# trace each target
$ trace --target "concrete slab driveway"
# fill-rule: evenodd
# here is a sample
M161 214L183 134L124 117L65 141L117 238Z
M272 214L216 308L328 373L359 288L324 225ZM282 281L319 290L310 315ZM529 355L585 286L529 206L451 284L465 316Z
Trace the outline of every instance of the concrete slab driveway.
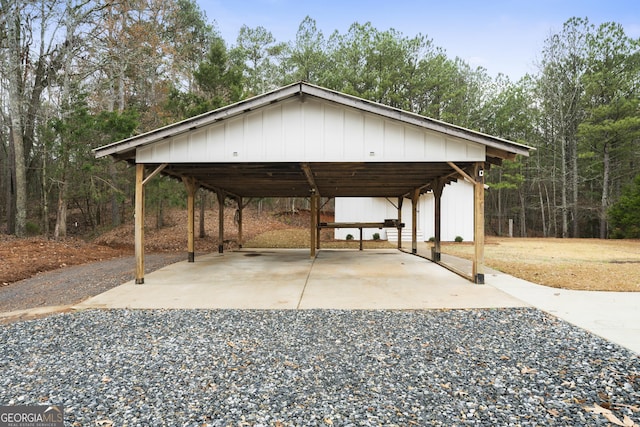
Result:
M157 309L161 308L302 309L324 308L329 309L408 309L522 307L527 304L491 286L478 286L427 260L395 250L320 250L315 259L310 259L308 249L265 249L261 250L244 250L196 257L196 263L180 262L146 275L144 285L135 285L132 281L83 302L75 308L136 308Z

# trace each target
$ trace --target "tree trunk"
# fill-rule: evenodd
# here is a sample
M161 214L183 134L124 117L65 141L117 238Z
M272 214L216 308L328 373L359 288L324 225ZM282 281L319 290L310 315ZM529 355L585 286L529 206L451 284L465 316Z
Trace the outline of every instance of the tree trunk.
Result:
M93 231L95 232L97 228L98 227L102 225L103 212L102 211L102 204L96 202L94 205L95 215L93 216L94 220L93 225Z
M89 224L93 232L95 232L96 228L96 223L94 219L94 216L92 212L92 205L93 205L92 201L90 197L86 197L85 200L86 212L83 212L84 222Z
M120 72L118 76L118 110L120 113L124 110L126 105L125 98L125 85L124 66L120 71Z
M8 154L6 161L7 168L6 169L6 202L7 234L15 234L15 156L13 148L13 144L9 141Z
M24 142L21 131L22 123L20 116L19 107L13 103L19 103L19 99L15 100L11 95L11 123L12 127L11 136L11 142L13 146L14 156L15 190L15 235L23 238L26 234L26 225L27 193L26 170L24 151Z
M42 228L44 235L48 237L50 232L49 227L49 213L48 192L46 187L47 177L47 156L46 151L43 155L42 164L42 181L41 185L42 197Z
M569 237L568 230L568 218L567 195L568 188L567 169L567 149L566 142L564 139L561 144L561 204L562 238L566 238Z
M539 189L540 207L542 226L543 237L548 237L548 235L546 223L545 211L545 207L542 188L542 185L539 181L538 185Z
M600 238L604 239L607 238L608 232L607 215L607 211L609 203L609 192L610 170L610 161L609 144L604 144L603 161L603 185L601 202L600 225Z
M558 222L556 205L557 195L556 181L554 179L552 182L552 196L551 199L548 190L546 192L549 217L549 235L557 238L558 232ZM553 199L553 205L550 203Z
M158 230L164 227L163 210L163 201L162 197L160 197L157 203L156 218L156 229Z
M116 166L114 162L110 162L109 167L109 172L111 179L111 185L116 188L111 190L111 218L112 226L115 227L121 224L121 219L119 205L118 200L117 175L117 171Z
M502 193L501 188L498 188L497 195L497 200L498 220L498 236L502 236L502 204L501 197Z
M572 230L572 237L576 238L580 237L579 232L578 209L579 205L578 194L579 182L578 178L579 174L578 169L578 151L576 138L572 138L571 161L571 181L572 201L571 206L573 215Z
M520 221L521 225L520 236L523 237L527 237L526 216L526 205L525 201L526 199L523 191L519 191L520 205L521 203L520 210Z
M207 199L207 193L204 189L200 189L200 201L199 214L200 212L199 219L199 238L206 238L205 223L205 210Z
M57 239L62 237L66 237L67 233L67 212L66 193L67 185L64 181L59 187L57 212L55 228L54 229L54 238Z

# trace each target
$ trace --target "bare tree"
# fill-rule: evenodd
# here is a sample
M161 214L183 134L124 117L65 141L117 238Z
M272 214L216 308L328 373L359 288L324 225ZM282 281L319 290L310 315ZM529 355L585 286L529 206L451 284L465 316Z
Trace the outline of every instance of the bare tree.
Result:
M548 117L547 126L544 130L553 145L554 152L559 149L558 165L554 162L554 168L559 166L560 185L560 209L562 225L561 230L562 237L578 237L578 195L579 181L578 158L578 126L584 114L580 104L584 90L582 80L585 70L586 35L589 25L586 19L573 18L566 22L561 33L551 35L547 40L542 53L541 74L539 81L539 93L543 113Z

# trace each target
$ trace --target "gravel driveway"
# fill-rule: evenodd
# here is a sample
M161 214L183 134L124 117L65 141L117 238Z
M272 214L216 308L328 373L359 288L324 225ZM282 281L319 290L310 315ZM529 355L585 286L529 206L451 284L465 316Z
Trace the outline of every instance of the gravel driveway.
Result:
M132 255L108 260L72 266L39 274L31 278L25 279L0 288L0 313L46 306L62 306L75 304L88 298L99 294L128 281L134 278L135 259ZM187 259L185 254L169 253L151 253L145 255L145 269L147 273L176 262Z
M66 425L81 426L109 425L118 426L424 426L480 425L521 426L550 425L609 425L604 415L588 411L596 404L609 409L621 420L626 416L639 422L640 360L630 352L535 309L498 309L434 311L274 310L115 310L68 313L0 326L0 340L3 344L0 365L0 403L12 405L63 403Z

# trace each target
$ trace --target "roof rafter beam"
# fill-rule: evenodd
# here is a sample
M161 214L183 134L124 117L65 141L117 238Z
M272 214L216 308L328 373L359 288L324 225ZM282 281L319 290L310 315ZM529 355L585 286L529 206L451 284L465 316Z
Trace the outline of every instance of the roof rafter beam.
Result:
M168 163L164 163L160 165L147 176L142 182L143 186L147 184L150 180L158 174L164 169L168 166Z
M493 147L487 146L486 149L486 153L487 157L496 157L496 158L508 160L513 161L516 159L516 153L509 152L505 150L501 150Z
M223 193L231 198L238 199L243 197L235 193L216 186L209 186L204 184L200 184L202 187L212 192L219 193Z
M308 182L313 191L314 191L316 195L320 196L320 193L317 185L313 175L313 170L312 172L310 165L305 162L300 164L301 167L304 172Z
M199 187L213 192L224 191L228 195L234 198L238 198L242 196L232 191L229 191L214 185L212 185L205 180L200 179L194 175L193 177L197 183ZM164 173L173 178L178 180L182 180L186 177L190 176L189 174L179 171L175 171L170 168Z
M474 180L469 174L454 163L452 162L446 162L454 169L466 180L470 183L474 183Z

